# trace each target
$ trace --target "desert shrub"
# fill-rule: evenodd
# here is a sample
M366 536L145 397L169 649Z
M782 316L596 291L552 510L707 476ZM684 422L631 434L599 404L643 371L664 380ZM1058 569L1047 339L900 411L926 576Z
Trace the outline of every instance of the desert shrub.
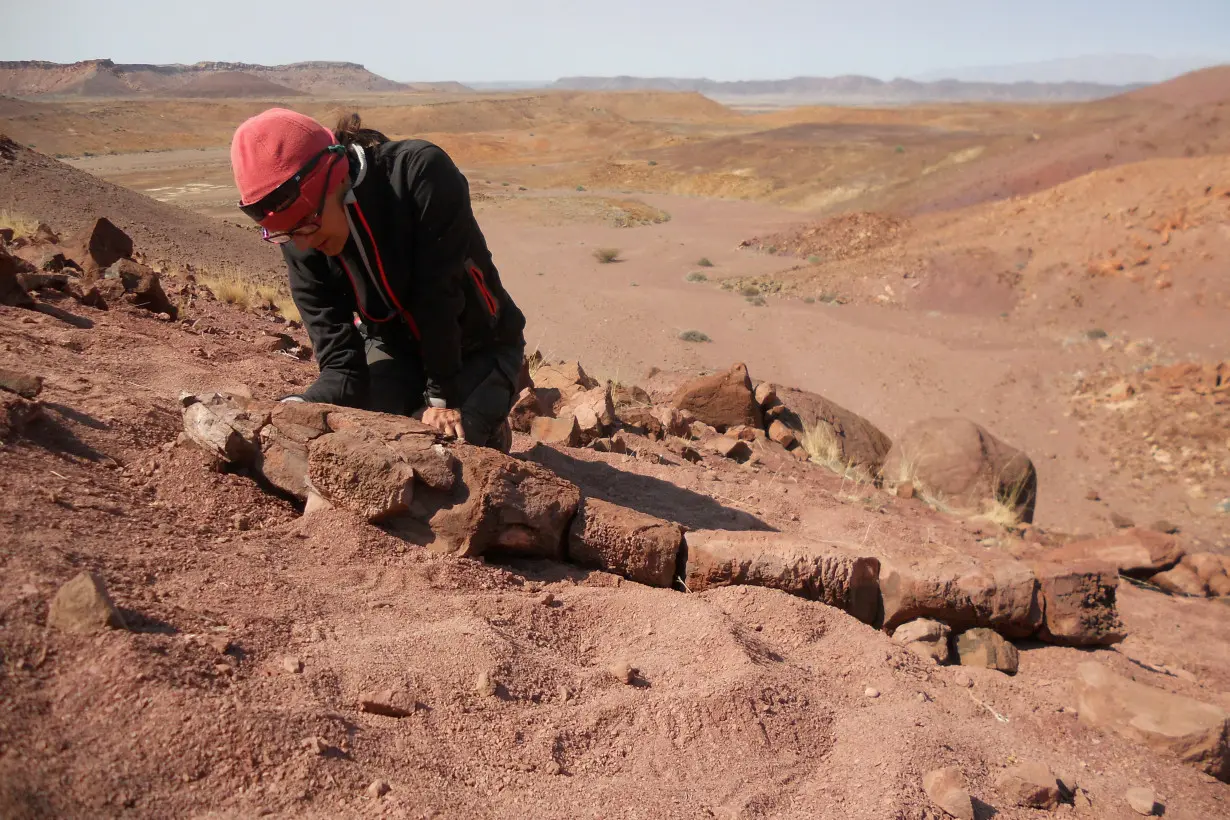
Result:
M577 185L576 187L576 191L582 192L586 190L586 188L582 185Z
M814 304L816 300L813 296L804 297L802 301L806 304Z
M807 262L810 264L818 264L821 262L821 258L816 255L809 255L807 258Z
M706 257L702 257L696 264L701 267L707 268L714 267L714 263Z
M741 287L740 290L740 295L749 298L761 295L761 289L755 285L749 284Z
M778 249L775 245L771 245L766 248L766 252L770 254L776 254Z
M905 153L905 149L904 146L898 145L895 149L895 153L901 154Z
M678 338L686 342L703 343L711 342L710 336L700 331L694 330L687 330L679 333Z
M754 306L765 306L767 303L765 299L762 295L757 294L757 295L747 297L747 302Z
M702 272L697 271L689 273L685 278L689 282L705 282L709 280L706 274Z
M594 250L593 255L598 262L604 264L612 263L620 260L620 250L616 248L599 248Z
M1096 340L1103 339L1108 337L1108 333L1102 329L1098 328L1094 328L1086 332L1087 339Z
M647 164L652 167L652 166L656 166L658 164L656 160L649 160Z

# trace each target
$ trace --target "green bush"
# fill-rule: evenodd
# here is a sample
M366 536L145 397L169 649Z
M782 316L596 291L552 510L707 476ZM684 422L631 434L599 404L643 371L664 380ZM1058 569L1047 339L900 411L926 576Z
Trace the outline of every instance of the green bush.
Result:
M678 338L686 342L703 343L711 342L710 336L700 331L694 330L687 330L678 334Z
M754 306L765 306L767 303L765 299L762 295L756 294L758 295L747 297L748 303Z
M706 274L702 272L697 271L687 274L686 281L691 282L705 282L709 280Z
M707 257L702 257L696 264L701 267L709 268L714 267L714 263L710 261Z

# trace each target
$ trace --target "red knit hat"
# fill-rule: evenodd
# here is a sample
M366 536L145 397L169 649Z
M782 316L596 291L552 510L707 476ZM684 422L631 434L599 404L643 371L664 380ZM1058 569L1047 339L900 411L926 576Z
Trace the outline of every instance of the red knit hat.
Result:
M271 108L247 120L236 129L231 146L231 159L235 180L243 204L253 204L270 193L293 175L318 153L335 143L332 133L324 126L310 117L287 109Z

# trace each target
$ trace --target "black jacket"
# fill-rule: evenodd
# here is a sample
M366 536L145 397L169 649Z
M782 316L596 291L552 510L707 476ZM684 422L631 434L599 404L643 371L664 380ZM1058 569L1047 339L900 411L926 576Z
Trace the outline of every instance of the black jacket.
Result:
M464 354L498 344L524 344L525 318L501 284L500 278L472 210L467 181L443 149L423 140L403 140L366 148L353 145L348 155L352 188L344 201L352 233L341 255L331 258L318 251L296 249L293 242L281 246L289 269L291 294L310 336L321 372L317 381L301 395L310 401L362 407L367 403L368 381L364 339L353 321L357 312L368 334L408 345L420 354L427 379L427 397L445 400L450 408L461 405L453 384Z

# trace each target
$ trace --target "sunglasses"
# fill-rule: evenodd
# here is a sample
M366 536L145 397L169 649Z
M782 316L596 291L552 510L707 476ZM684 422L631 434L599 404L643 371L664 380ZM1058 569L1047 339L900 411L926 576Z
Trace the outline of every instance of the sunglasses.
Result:
M302 195L302 183L315 169L323 157L330 156L329 164L325 168L326 182L334 160L345 153L345 146L335 145L324 149L313 157L289 179L257 202L246 205L239 203L240 210L255 221L259 222L274 214L285 211L298 202ZM289 230L272 233L262 227L262 238L278 245L289 241L295 236L307 236L320 229L318 220L323 209L328 193L327 184L322 183L322 194L316 210Z

